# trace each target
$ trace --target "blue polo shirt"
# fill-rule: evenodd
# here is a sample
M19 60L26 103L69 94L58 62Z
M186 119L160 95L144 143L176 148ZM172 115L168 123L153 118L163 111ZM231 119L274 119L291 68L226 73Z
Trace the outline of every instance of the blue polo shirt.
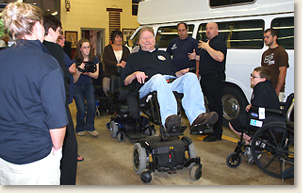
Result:
M0 112L0 157L9 162L16 164L22 164L31 163L40 160L49 155L53 146L51 139L49 130L66 126L68 122L65 106L65 91L62 70L55 58L50 55L48 51L39 40L19 40L14 46L0 51L0 99L1 103Z
M198 55L199 55L198 47L198 43L196 39L195 39L190 36L189 35L186 39L182 40L179 37L172 40L169 44L167 51L171 56L173 56L172 62L176 71L187 68L196 67L196 60L189 60L188 55L188 53L192 53L194 48L197 56Z

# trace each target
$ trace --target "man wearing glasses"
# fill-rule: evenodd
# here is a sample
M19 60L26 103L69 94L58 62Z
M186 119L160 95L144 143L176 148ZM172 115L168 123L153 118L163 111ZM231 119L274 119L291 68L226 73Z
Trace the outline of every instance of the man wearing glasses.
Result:
M229 122L229 127L236 135L240 136L242 132L246 129L248 112L250 111L251 107L259 107L280 110L280 105L278 97L270 81L270 71L265 67L256 67L250 75L250 80L253 91L251 98L251 103L245 107L246 112L244 114L240 114L237 118L234 119ZM249 144L251 141L251 137L244 132L243 137L245 144ZM270 116L266 115L264 122L264 124L270 121ZM248 159L248 163L252 163L254 159L250 156Z

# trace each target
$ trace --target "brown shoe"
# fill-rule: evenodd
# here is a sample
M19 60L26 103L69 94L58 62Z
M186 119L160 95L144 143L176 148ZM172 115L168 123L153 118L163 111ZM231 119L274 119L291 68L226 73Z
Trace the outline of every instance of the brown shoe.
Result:
M181 117L177 115L173 114L173 115L168 116L165 121L165 127L167 132L169 132L171 129L172 128L175 126L179 126L181 123Z
M198 116L193 122L191 126L191 128L192 128L198 125L211 124L213 125L214 124L217 122L219 116L218 115L216 112L212 112L208 113L202 113L199 115Z

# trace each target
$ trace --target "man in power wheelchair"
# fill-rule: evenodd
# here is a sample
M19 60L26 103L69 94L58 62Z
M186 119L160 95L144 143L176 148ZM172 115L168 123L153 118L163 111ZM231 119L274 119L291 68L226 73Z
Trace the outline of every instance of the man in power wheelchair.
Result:
M228 155L226 162L229 167L234 168L238 167L241 163L240 153L249 158L248 159L248 163L256 163L258 167L270 176L283 179L293 177L294 167L294 153L293 149L294 145L293 109L294 96L293 94L289 95L285 103L280 103L278 97L269 80L270 78L268 69L264 67L256 67L251 75L251 85L254 89L251 99L251 104L246 107L246 113L241 115L237 118L232 120L229 124L230 129L234 131L240 138L234 152Z
M134 169L138 174L144 169L146 169L146 161L140 161L148 158L149 166L149 170L141 174L141 179L145 182L150 182L152 178L151 174L155 169L173 172L177 169L183 168L190 156L190 155L185 156L185 152L189 153L183 144L193 144L189 138L185 138L181 141L177 139L169 140L172 136L178 136L184 132L184 128L180 126L181 122L181 116L177 114L177 101L174 96L173 91L183 94L182 102L182 106L190 123L190 129L202 124L214 124L218 118L218 114L215 112L206 113L206 109L204 105L204 100L202 91L197 78L195 74L186 69L176 72L173 67L170 56L166 52L155 49L155 36L152 28L148 27L143 27L139 33L138 38L139 44L141 48L139 52L131 54L127 60L127 64L122 73L122 79L125 85L129 85L135 80L140 84L139 93L139 98L142 98L152 92L156 91L156 97L159 112L161 136L154 136L154 138L149 137L139 143L135 144L134 151L134 157L138 157L134 163ZM199 180L201 173L201 166L199 162L194 159L197 164L194 176ZM163 151L155 155L151 152L155 151ZM152 161L155 159L156 164Z

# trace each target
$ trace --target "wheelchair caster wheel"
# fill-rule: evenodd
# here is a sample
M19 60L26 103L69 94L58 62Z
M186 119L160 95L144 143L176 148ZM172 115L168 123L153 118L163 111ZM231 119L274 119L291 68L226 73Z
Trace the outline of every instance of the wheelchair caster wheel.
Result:
M192 180L199 180L201 177L202 176L201 165L195 165L191 168L190 172L190 176Z
M101 112L98 110L96 110L95 115L95 117L100 117L101 116Z
M110 123L109 121L106 125L106 127L109 131L110 129Z
M110 122L109 127L110 133L112 137L112 138L116 138L117 137L118 127L113 120L111 121Z
M125 133L123 132L118 132L117 136L118 142L122 142L125 141Z
M147 171L143 171L140 175L140 178L142 182L147 183L151 183L153 179L154 174L153 173L152 171L148 170Z
M238 153L234 152L232 153L231 153L227 156L226 163L228 167L232 168L236 168L240 165L242 160L240 155Z

